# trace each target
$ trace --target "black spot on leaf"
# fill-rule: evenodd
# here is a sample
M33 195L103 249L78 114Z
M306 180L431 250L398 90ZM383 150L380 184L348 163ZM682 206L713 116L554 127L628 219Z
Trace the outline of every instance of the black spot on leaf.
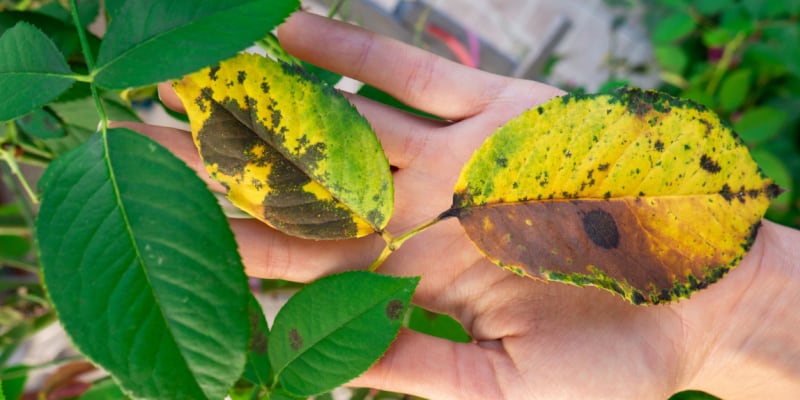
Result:
M396 320L400 318L402 313L403 307L403 302L398 299L392 299L387 305L385 310L387 317L391 320Z
M243 84L245 82L246 78L246 72L244 71L238 71L237 74L237 80L239 84Z
M298 351L303 347L303 338L299 333L296 328L292 328L289 333L289 338L291 350Z
M777 197L783 193L785 189L779 188L781 187L774 183L770 183L765 189L765 192L769 199L772 199Z
M209 72L209 79L213 81L215 81L218 79L217 74L220 69L220 67L221 66L218 65L210 67Z
M500 167L502 168L506 168L508 166L508 162L507 158L502 157L498 157L496 160L496 164Z
M655 150L662 152L664 149L664 144L661 140L657 140L654 145Z
M708 156L709 155L701 155L700 163L700 167L705 170L711 173L718 173L721 169L720 165Z
M584 215L582 219L584 230L591 241L600 247L607 249L612 249L618 247L620 238L619 232L613 216L604 210L597 209L591 211Z
M731 191L730 187L726 182L726 185L725 183L719 192L719 193L725 200L729 202L734 198L735 194Z
M598 171L607 171L609 169L609 165L608 163L604 163L599 165L598 166Z

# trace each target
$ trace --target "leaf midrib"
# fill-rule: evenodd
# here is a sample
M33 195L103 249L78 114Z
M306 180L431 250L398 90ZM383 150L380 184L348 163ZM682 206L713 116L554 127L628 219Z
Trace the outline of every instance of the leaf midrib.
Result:
M140 251L136 236L132 229L129 217L124 204L111 160L108 142L108 132L101 132L103 147L104 161L109 172L109 178L113 191L116 204L119 210L134 253L143 275L148 283L148 287L156 304L165 326L170 333L170 337L175 345L187 371L189 371L195 379L193 381L200 393L205 394L205 390L201 387L197 381L197 377L194 370L190 368L188 361L183 353L182 349L175 338L172 327L169 323L160 301L153 287L151 279L145 266L147 265Z
M159 40L163 37L170 35L175 32L191 27L195 25L213 18L221 14L252 4L252 1L230 8L225 9L219 12L194 20L190 22L159 33L143 41L139 42L133 46L128 48L118 55L92 70L92 76L97 76L101 74L103 70L125 58L131 53L139 49L147 47L153 42Z
M333 199L339 204L343 205L351 215L353 215L368 223L374 232L381 232L380 228L375 226L367 217L357 212L346 202L334 193L325 185L324 185L308 171L304 168L302 164L296 162L293 158L286 154L285 150L276 145L272 142L265 140L256 134L254 128L247 121L243 121L239 116L232 112L222 103L210 97L205 97L210 101L219 105L219 108L224 110L256 137L271 148L279 153L287 161L293 166L302 172L313 181L323 187L326 192L330 194ZM256 111L252 110L247 114L250 115Z
M329 338L336 332L350 323L354 321L373 309L387 299L396 295L404 290L404 287L401 287L382 297L379 300L360 310L349 319L345 319L342 323L335 325L332 329L326 330L324 335L320 335L319 339L313 342L300 351L295 352L295 356L288 358L284 366L275 372L275 381L278 382L282 372L287 369L298 359L304 354L313 348L319 343Z

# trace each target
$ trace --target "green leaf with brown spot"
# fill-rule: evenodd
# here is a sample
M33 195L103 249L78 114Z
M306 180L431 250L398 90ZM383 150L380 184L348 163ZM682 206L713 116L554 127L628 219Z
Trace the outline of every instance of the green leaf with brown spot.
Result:
M255 217L288 234L312 239L337 239L359 237L384 230L393 210L393 184L388 162L378 140L368 123L343 96L331 87L321 83L297 67L288 66L257 55L242 54L234 58L188 76L176 84L176 90L187 110L195 142L211 176L228 188L228 196L234 204Z
M744 145L716 115L704 107L657 92L627 88L608 95L566 95L530 110L507 123L493 134L466 165L455 188L454 203L450 213L457 216L474 244L497 264L525 276L566 282L580 286L594 285L616 293L634 303L660 303L683 297L716 281L737 264L750 247L769 203L781 191L772 180L764 176Z
M417 277L395 277L362 271L351 271L322 278L306 286L293 296L279 312L275 319L268 346L271 363L280 384L286 391L299 396L311 396L329 391L355 378L364 372L382 356L397 336L414 291L419 281Z

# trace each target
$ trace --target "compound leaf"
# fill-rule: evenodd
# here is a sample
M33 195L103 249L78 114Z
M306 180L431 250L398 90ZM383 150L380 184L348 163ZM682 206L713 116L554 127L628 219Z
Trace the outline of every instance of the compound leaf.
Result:
M267 34L299 6L298 0L231 0L227 1L209 0L189 0L178 2L170 2L158 0L128 1L120 5L114 1L113 17L100 47L95 74L95 83L107 88L118 89L139 86L175 78L233 55ZM179 55L174 52L180 48Z
M363 373L383 355L398 333L411 298L419 279L394 277L362 271L352 271L322 278L306 286L290 299L276 316L269 342L269 356L279 381L283 388L295 395L308 396L323 393L349 381Z
M319 83L299 69L254 54L242 54L213 67L189 75L175 85L189 116L195 142L210 174L228 188L228 196L234 204L255 217L288 234L315 239L335 239L357 237L380 231L386 226L393 209L393 184L388 162L376 137L368 123L343 96L329 86Z
M39 183L44 192L36 228L44 283L62 324L80 351L113 375L126 392L138 398L169 399L221 399L243 371L249 334L248 303L249 289L233 236L218 205L194 171L155 142L127 129L112 129L105 135L97 133L81 146L53 161Z
M501 127L476 153L464 169L456 186L452 214L457 215L471 240L494 262L522 275L583 285L594 285L619 294L634 303L659 303L685 296L716 281L737 264L752 243L771 199L781 190L761 172L743 144L717 116L701 106L652 91L624 89L610 95L567 95L530 110Z
M40 30L26 22L20 22L0 35L0 94L0 121L10 120L40 107L55 98L70 87L75 80L70 76L72 72L55 44Z

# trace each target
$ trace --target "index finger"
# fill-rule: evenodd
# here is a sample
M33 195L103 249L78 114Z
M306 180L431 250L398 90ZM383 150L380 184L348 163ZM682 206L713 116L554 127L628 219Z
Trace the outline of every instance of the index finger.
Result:
M278 36L282 46L291 54L308 62L374 86L387 92L408 105L446 119L459 120L472 116L484 110L513 80L509 78L481 71L459 64L406 44L345 23L303 12L296 12L279 29Z

